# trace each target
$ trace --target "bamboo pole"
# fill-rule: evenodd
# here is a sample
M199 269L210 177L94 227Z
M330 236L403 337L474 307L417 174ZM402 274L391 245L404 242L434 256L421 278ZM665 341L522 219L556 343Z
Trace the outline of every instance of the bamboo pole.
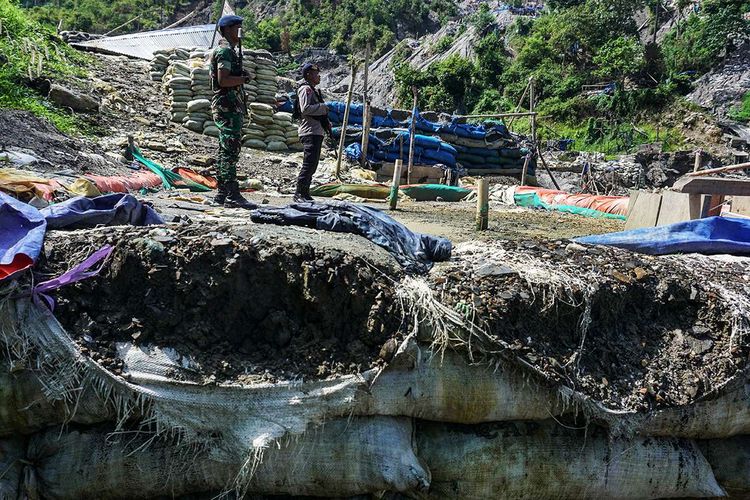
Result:
M529 84L527 84L520 99L519 100L515 109L515 113L519 112L524 101L527 95L529 88ZM511 116L507 126L509 129L515 118L515 116Z
M355 59L352 57L351 66L351 71L350 84L347 96L347 100L341 130L335 169L335 178L340 179L341 164L345 145L346 133L350 111L357 65Z
M140 18L144 14L139 14L139 15L125 22L106 33L102 36L108 36L123 27L135 21Z
M537 112L521 112L515 113L504 113L490 114L468 115L458 115L454 117L457 119L462 119L485 118L497 118L520 117L527 117L537 115Z
M403 165L402 160L396 159L394 167L394 171L391 189L390 192L390 197L389 204L390 210L396 210L397 206L400 183Z
M553 183L557 190L561 190L561 189L553 174L551 170L548 166L542 155L541 151L537 145L537 155L546 171L550 177Z
M369 136L371 117L371 110L368 93L369 90L368 85L371 48L370 42L368 42L366 47L364 68L363 85L363 102L364 106L363 125L363 131L361 145L362 154L361 159L361 165L364 167L367 161L367 152L369 144Z
M413 85L412 90L414 98L413 100L412 115L412 121L410 129L409 150L408 164L407 173L407 184L410 184L414 158L414 150L416 123L416 119L415 112L417 107L418 99L418 91L415 85L414 87Z
M748 169L750 168L750 162L744 163L717 168L700 171L696 172L689 173L684 176L691 177L709 175L717 173L721 173L734 171Z
M369 145L369 135L371 123L371 107L368 101L364 106L363 123L363 130L361 144L361 148L362 154L360 159L361 161L361 166L364 167L367 162L367 153Z
M535 93L535 82L532 77L529 84L530 88L529 93L529 100L530 104L529 108L529 112L534 113L535 111L535 102L536 98ZM531 116L531 137L532 141L536 146L537 138L536 113Z
M477 192L476 229L480 231L488 229L489 213L489 184L488 179L482 178L477 181Z

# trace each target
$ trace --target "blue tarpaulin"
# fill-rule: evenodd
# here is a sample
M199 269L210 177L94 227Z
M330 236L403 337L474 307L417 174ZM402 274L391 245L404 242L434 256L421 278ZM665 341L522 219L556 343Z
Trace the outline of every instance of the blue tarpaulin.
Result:
M5 279L31 266L40 254L47 225L43 215L34 207L18 200L6 194L0 192L0 279Z
M122 193L116 193L91 199L83 197L77 197L41 210L0 192L0 281L32 266L40 254L46 229L76 228L93 227L97 225L147 225L164 223L160 216L150 207L137 200L134 196Z
M679 253L728 254L750 254L750 219L731 218L718 216L650 228L643 228L608 234L588 236L576 239L580 243L614 246L642 253L657 255Z
M258 223L304 226L327 231L350 233L362 236L390 252L406 272L422 274L428 272L435 261L445 261L451 258L452 243L444 238L415 233L379 210L369 207L343 202L331 202L326 204L314 203L305 203L293 204L283 207L264 207L251 211L251 221Z
M144 204L132 195L120 193L114 193L94 198L77 197L48 207L40 211L45 217L49 229L93 227L99 225L123 225L128 224L137 226L163 224L162 218L149 206Z

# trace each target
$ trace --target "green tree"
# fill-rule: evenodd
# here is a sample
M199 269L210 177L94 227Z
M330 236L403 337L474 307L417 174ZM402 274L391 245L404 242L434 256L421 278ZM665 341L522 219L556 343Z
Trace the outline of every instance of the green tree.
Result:
M622 85L626 77L637 74L643 67L644 62L643 53L643 49L638 40L631 37L618 37L607 42L601 47L593 59L593 63L598 67L594 73L599 78L616 80Z

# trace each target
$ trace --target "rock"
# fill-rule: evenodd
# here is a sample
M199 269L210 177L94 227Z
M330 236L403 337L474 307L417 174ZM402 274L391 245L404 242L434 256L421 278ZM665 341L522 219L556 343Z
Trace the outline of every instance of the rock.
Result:
M20 152L10 151L2 151L0 154L0 165L4 162L8 162L14 166L28 166L33 165L39 162L39 159L35 156L28 154Z
M76 112L97 112L99 109L99 101L92 97L84 94L80 94L57 84L52 84L48 96L51 101L60 107L69 108Z
M208 167L216 163L216 158L202 155L191 155L188 159L189 163L200 166Z
M482 277L491 276L495 276L512 274L516 274L516 271L509 267L501 264L487 263L480 266L475 270L475 274Z
M144 144L144 147L151 150L165 152L167 151L167 145L163 143L155 141L149 141Z
M564 249L568 252L586 252L587 248L583 245L576 243L569 243Z

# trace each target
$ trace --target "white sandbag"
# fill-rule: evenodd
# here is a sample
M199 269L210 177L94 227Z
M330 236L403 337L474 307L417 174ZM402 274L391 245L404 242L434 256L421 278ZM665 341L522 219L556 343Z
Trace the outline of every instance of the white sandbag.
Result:
M216 126L212 126L206 127L204 125L203 134L206 135L214 137L219 137L220 132L218 128Z
M167 85L174 88L179 87L189 87L191 84L191 79L188 77L180 76L176 76L167 81Z
M114 410L95 394L93 390L81 391L67 400L62 397L54 397L47 395L43 384L33 372L28 370L18 370L11 373L8 366L0 357L0 437L17 436L21 434L30 434L46 427L71 422L87 424L101 422L114 417Z
M566 405L559 397L556 390L542 386L533 380L501 367L494 368L486 365L468 363L464 355L448 350L443 355L418 346L412 341L402 346L389 366L377 378L370 389L370 397L367 408L359 409L360 413L371 414L411 416L428 420L468 424L473 423L515 420L539 420L562 414Z
M472 427L443 424L423 424L418 427L417 436L419 455L426 463L433 475L429 498L502 499L632 499L724 496L724 492L718 484L709 465L694 442L667 438L637 438L631 441L609 438L603 430L591 426L588 430L567 430L555 422L486 424Z
M275 152L287 152L288 148L285 142L267 139L268 143L267 146L267 150Z
M24 464L26 460L26 440L20 437L14 437L12 438L0 439L0 500L15 500L21 498L21 484Z
M634 430L641 435L685 437L704 439L722 438L742 434L750 434L750 382L746 381L737 387L727 390L714 399L698 402L687 406L671 408L651 413L644 417L637 415L622 416L616 420L615 425L624 428L625 432Z
M196 112L210 108L210 101L207 99L197 99L189 102L187 108L189 112Z
M202 132L203 130L203 121L188 120L188 121L183 124L185 127L192 131L197 132Z
M274 114L274 119L276 119L284 122L291 123L292 121L292 114L285 112L278 112Z
M254 103L250 106L252 111L261 115L273 116L273 107L264 104Z
M750 436L737 436L732 438L698 441L698 445L710 465L719 484L726 490L730 497L743 498L750 498Z
M274 135L266 135L264 140L268 143L274 142L283 143L285 144L286 139L282 136Z
M265 150L267 146L265 142L261 140L255 139L248 139L243 141L243 145L250 148L262 150Z
M62 435L50 432L33 438L29 445L29 457L37 466L36 470L42 497L52 499L101 499L170 497L199 492L228 489L239 479L241 488L249 493L332 496L348 496L385 490L399 492L419 492L429 487L429 473L422 468L411 447L412 427L410 419L373 418L332 421L295 439L285 440L264 451L255 464L245 456L231 456L218 448L202 453L196 449L175 444L167 445L157 441L146 447L144 439L126 435L110 436L101 431L73 432ZM257 465L252 475L250 469Z

